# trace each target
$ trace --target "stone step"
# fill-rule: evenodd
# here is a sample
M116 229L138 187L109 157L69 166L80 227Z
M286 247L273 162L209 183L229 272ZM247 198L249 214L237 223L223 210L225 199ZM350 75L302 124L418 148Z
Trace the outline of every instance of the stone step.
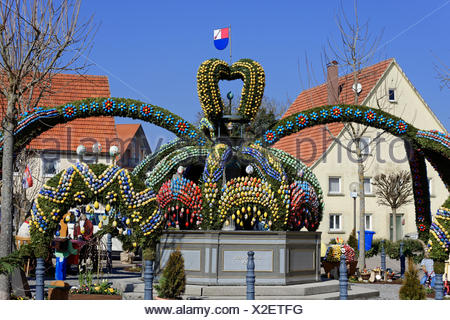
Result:
M339 283L336 279L331 281L283 286L255 286L255 294L258 296L305 296L317 294L321 294L335 292L339 290ZM246 296L246 286L203 286L201 292L201 296L216 296L239 295Z
M258 296L307 296L321 294L331 293L339 291L339 281L335 280L328 281L320 282L283 286L255 286L255 294ZM186 285L185 296L246 296L246 286L210 286ZM144 293L144 285L143 281L138 283L129 283L125 285L121 282L121 292L129 292Z
M339 300L339 292L329 292L327 293L314 294L305 296L297 295L279 295L279 294L267 296L255 296L256 300ZM348 300L358 300L371 299L379 297L379 291L367 288L359 287L354 287L348 291ZM185 300L246 300L246 295L235 295L213 296L187 295L187 294L182 297ZM123 300L142 300L144 296L144 292L131 292L129 293L123 293ZM155 299L156 292L154 292L154 297Z
M305 296L297 295L284 295L262 296L255 296L256 300L339 300L339 292L328 292L330 293L325 293L309 295ZM358 287L357 289L356 287L348 291L348 300L363 300L368 299L375 298L379 297L379 291L371 289ZM198 298L206 300L245 300L246 296L241 295L239 296L220 296L198 297L187 297L187 299L193 299Z

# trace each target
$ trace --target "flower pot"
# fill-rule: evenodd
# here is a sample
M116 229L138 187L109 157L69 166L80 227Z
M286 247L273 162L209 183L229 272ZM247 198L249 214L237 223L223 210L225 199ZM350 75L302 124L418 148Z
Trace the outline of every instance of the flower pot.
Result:
M371 274L369 273L361 273L361 277L363 280L363 281L367 282L369 279Z
M68 299L69 300L122 300L122 295L111 295L93 294L69 294Z

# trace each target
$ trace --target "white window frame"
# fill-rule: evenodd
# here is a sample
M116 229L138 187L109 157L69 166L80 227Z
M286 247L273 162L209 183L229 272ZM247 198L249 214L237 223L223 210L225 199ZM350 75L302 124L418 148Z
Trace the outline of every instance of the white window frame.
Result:
M364 177L364 194L367 195L373 195L373 190L371 180L373 178L369 177ZM369 192L366 192L365 185L366 185L365 183L368 179L370 188Z
M433 181L433 178L428 178L429 190L430 197L431 196L433 196L433 189L432 185Z
M42 176L45 178L53 177L55 175L59 172L60 163L60 159L58 158L50 158L46 159L45 156L43 157L41 157L42 171ZM44 164L46 160L52 160L56 162L55 167L55 174L49 174L45 172L45 164Z
M373 215L371 213L367 214L366 212L364 221L365 223L365 230L367 230L372 231L373 229ZM369 218L369 227L368 229L367 222L367 218Z
M343 221L342 217L343 215L339 213L330 213L329 218L329 231L332 232L336 232L341 231L343 230L342 225ZM336 218L339 218L339 228L336 228ZM333 222L333 229L331 226L331 222Z
M362 155L369 155L371 152L370 144L371 144L372 139L369 137L361 137L360 140L359 145L361 152ZM366 144L362 144L362 140L366 141Z
M395 88L389 88L388 91L388 98L389 102L397 102L397 93ZM394 97L394 99L391 99L390 96L390 91L393 91Z
M342 178L337 176L329 176L328 179L328 194L336 194L338 195L342 194ZM331 179L338 179L339 185L339 190L337 191L330 191L330 185L331 187L330 180Z

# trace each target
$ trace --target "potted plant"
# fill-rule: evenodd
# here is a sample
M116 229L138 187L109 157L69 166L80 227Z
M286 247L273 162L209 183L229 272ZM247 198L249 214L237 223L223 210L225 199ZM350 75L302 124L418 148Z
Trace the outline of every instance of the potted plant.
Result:
M371 274L370 270L369 270L365 268L364 268L360 275L361 275L361 277L364 282L368 282L369 279Z
M185 290L186 279L185 278L184 264L184 260L181 253L179 249L178 249L171 253L168 261L159 280L159 283L155 287L158 294L157 299L180 299Z
M122 300L122 296L117 289L112 287L111 285L106 279L100 282L94 284L92 281L92 271L88 271L85 273L80 272L79 279L80 286L70 289L68 299L71 300Z

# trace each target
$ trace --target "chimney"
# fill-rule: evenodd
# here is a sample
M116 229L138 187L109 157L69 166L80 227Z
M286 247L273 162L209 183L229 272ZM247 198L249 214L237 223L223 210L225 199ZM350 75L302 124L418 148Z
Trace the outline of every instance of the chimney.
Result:
M328 104L330 105L339 103L338 102L338 94L339 96L338 87L338 65L337 61L334 61L334 60L327 64L327 86Z

